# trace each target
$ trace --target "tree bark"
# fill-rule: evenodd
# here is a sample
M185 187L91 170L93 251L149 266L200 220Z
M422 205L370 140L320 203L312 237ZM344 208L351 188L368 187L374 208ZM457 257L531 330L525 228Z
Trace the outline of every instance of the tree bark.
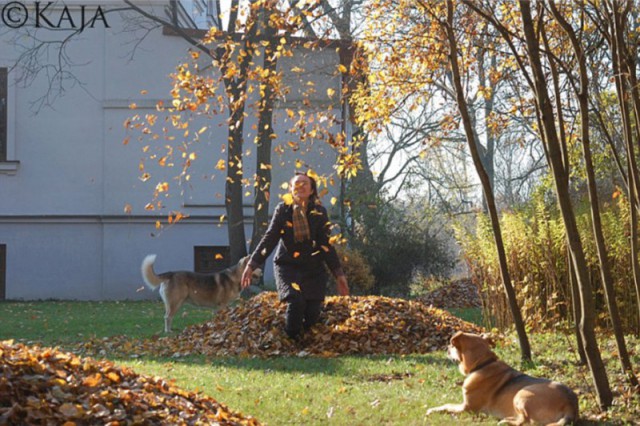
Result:
M250 252L253 252L268 227L269 216L270 193L272 180L271 167L271 151L274 132L273 127L273 111L276 98L273 78L274 80L277 69L278 57L275 53L276 44L275 37L275 32L268 22L269 17L266 13L262 23L268 42L264 53L263 70L269 73L262 83L264 88L261 92L261 97L258 108L259 115L257 140L256 171L254 194L254 204L253 227L250 248Z
M243 172L244 116L246 105L248 74L253 59L258 29L257 20L257 11L252 9L238 49L244 51L244 55L239 55L240 59L238 76L227 77L227 64L234 59L235 50L228 47L219 48L225 52L217 54L221 61L221 66L229 107L227 166L227 175L225 187L225 202L228 224L227 228L230 251L230 262L234 264L247 254L246 239L244 225L243 190L242 186ZM229 34L228 43L233 43L233 34Z
M570 39L576 58L579 70L579 88L576 93L579 105L581 124L581 134L583 153L587 175L588 189L593 230L596 244L600 268L600 273L608 309L610 316L618 350L618 354L623 371L632 386L637 386L638 382L632 367L624 336L616 298L610 265L602 227L596 180L591 153L590 138L589 91L588 93L589 80L587 71L586 58L584 51L573 28L564 18L555 5L554 1L550 1L549 5L553 15Z
M630 100L632 100L635 108L636 140L639 132L637 126L640 120L637 114L640 110L640 98L638 94L637 81L635 77L635 62L632 58L625 42L626 27L625 23L630 12L630 2L614 2L612 13L611 43L614 72L619 103L624 126L624 136L627 153L627 165L629 180L629 189L628 193L630 213L630 231L631 260L639 317L640 315L640 265L638 261L640 250L638 239L638 211L635 207L640 200L640 174L638 170L634 144L634 130L632 124Z
M506 254L502 237L498 214L490 179L482 163L482 159L478 150L477 143L475 139L473 127L463 89L458 62L458 51L454 28L453 16L454 12L452 1L447 0L447 22L445 26L449 44L449 61L453 75L452 79L455 89L457 105L462 118L468 146L470 150L474 164L481 182L491 221L496 247L498 254L502 281L520 343L522 361L531 361L531 351L522 316L518 306L514 289L512 285L507 263Z
M519 0L523 27L526 43L528 60L534 77L534 90L541 116L543 126L541 130L544 134L543 140L547 146L558 202L564 223L572 259L575 269L578 285L582 314L580 325L580 332L583 338L584 348L601 409L608 409L611 405L613 397L605 368L595 334L595 303L593 297L593 289L589 279L586 261L578 229L567 182L566 170L562 162L561 144L555 126L555 118L542 65L540 47L533 21L530 0Z

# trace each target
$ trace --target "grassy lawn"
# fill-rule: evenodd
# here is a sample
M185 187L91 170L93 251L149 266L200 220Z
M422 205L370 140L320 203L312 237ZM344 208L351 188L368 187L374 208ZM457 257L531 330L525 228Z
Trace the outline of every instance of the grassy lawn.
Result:
M496 419L484 416L438 414L426 418L424 414L427 408L449 402L460 402L462 377L443 352L422 355L379 357L348 356L328 359L287 357L266 359L185 357L180 359L135 357L112 360L140 373L172 379L185 389L201 391L236 410L252 416L269 425L386 425L497 424ZM133 339L150 337L162 331L164 309L161 302L20 302L0 302L0 340L8 339L65 347L92 337L104 338L113 335L126 335ZM550 377L567 382L580 393L581 412L594 413L595 400L589 393L590 380L584 368L575 366L576 355L565 348L572 346L573 338L560 335L537 335L531 337L537 364L524 369L529 374ZM178 329L207 320L211 315L210 311L185 306L174 321L174 328ZM519 350L514 338L508 338L496 351L510 363L518 365ZM616 406L609 414L610 424L635 424L633 415L623 406ZM479 320L478 312L474 310L456 311L456 315ZM637 339L631 344L636 366L640 361L637 354L640 346ZM615 367L616 359L609 359L610 370Z
M43 302L0 302L0 340L13 339L23 342L37 342L48 345L60 345L77 342L90 337L102 337L116 335L126 335L132 338L145 338L163 331L164 323L164 306L161 301L119 302L88 302L47 301ZM203 322L211 318L213 311L185 305L174 319L173 328L180 330L189 325Z

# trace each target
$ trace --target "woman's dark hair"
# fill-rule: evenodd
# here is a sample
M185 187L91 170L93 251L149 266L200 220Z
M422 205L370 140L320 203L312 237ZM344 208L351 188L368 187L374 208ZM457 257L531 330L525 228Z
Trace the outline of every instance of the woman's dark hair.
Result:
M306 176L310 181L312 192L311 196L309 198L310 205L319 204L320 202L318 197L317 184L316 180L308 174L304 172L295 172L295 176L291 178L290 183L291 185L291 181L297 176Z

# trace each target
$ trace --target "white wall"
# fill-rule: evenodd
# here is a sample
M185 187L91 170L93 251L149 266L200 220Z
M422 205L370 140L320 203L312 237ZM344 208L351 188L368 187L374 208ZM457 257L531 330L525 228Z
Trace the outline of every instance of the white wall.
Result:
M0 173L0 244L7 244L7 299L136 299L158 296L145 289L141 291L140 262L147 253L157 253L157 270L193 269L193 246L227 244L227 229L217 221L224 212L223 199L225 174L214 170L215 163L221 158L220 145L226 143L227 133L223 116L191 125L196 130L206 123L209 129L192 149L199 155L190 170L192 178L188 185L181 187L172 178L180 172L179 157L173 169L161 168L141 150L149 143L151 152L164 152L163 143L138 142L134 133L128 145L122 144L127 134L122 122L135 113L153 113L156 100L170 100L171 81L168 76L179 62L186 60L188 46L181 38L162 35L159 29L138 40L140 33L122 31L128 24L116 15L108 14L110 28L88 28L68 45L66 53L77 66L71 70L79 82L57 98L53 104L34 113L32 104L46 89L46 79L42 76L27 87L15 84L9 89L10 131L15 137L15 159L21 162L15 175ZM271 210L277 202L280 184L293 175L295 159L303 154L287 152L282 158L274 154ZM321 52L316 56L318 101L320 106L330 84L337 89L339 82L325 64L337 58L334 52ZM323 144L316 142L302 158L320 172L330 172L335 154ZM0 32L0 66L12 66L19 52L15 32ZM171 183L170 197L162 200L166 208L160 212L148 212L143 207L152 200L153 188L161 180ZM180 210L193 217L159 232L155 227L156 219L164 220L171 210ZM273 145L284 144L291 137L284 132L290 125L283 109L290 105L282 105L275 113L278 138ZM253 152L245 161L245 177L251 177L255 169L255 148L252 133L244 145ZM142 159L153 177L147 182L141 182L138 166ZM283 71L304 60L294 58L282 62ZM292 105L300 100L295 90L288 100ZM10 72L10 81L17 81L19 69ZM60 37L44 30L38 36ZM132 214L124 214L125 204L132 207ZM252 195L245 198L245 205L252 205ZM251 236L249 216L245 235ZM254 119L249 117L245 126L250 129ZM138 105L136 112L129 109L131 102ZM140 41L132 54L133 39ZM106 2L104 8L114 7L115 2ZM266 278L272 279L269 265Z

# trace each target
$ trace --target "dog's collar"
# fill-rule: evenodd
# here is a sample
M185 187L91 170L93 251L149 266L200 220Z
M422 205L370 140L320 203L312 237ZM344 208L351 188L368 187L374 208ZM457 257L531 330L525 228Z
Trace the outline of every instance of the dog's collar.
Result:
M487 366L497 361L497 358L493 358L484 362L477 366L468 373L471 374L478 371Z

